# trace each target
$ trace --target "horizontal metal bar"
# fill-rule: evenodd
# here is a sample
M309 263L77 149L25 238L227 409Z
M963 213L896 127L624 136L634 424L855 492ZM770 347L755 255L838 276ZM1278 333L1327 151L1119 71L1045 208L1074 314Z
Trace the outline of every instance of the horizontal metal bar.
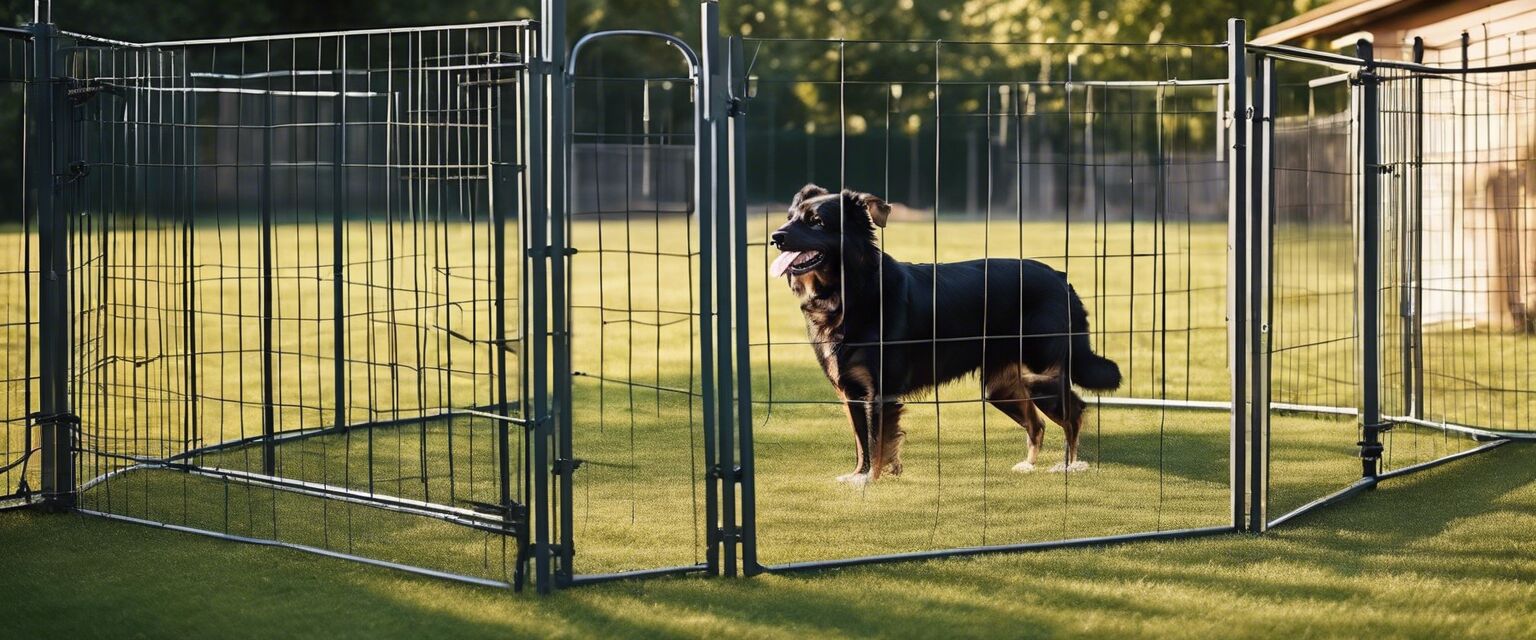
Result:
M469 509L426 502L384 494L363 492L336 486L282 478L249 472L217 468L206 468L193 465L158 462L145 462L112 471L92 479L80 487L79 492L87 491L114 478L135 472L154 470L170 471L264 487L316 498L334 500L402 514L434 519L499 535L509 535L515 532L501 518Z
M1153 408L1167 408L1230 411L1231 403L1227 401L1210 401L1148 398L1131 398L1096 396L1091 396L1086 399L1088 403L1096 405Z
M1443 464L1488 451L1513 442L1509 439L1501 439L1488 442L1475 448L1462 451L1424 462L1381 473L1376 477L1379 481L1407 475L1432 468Z
M1358 408L1352 407L1342 407L1322 405L1315 405L1271 402L1270 407L1274 410L1289 411L1293 412L1331 414L1335 415L1350 416L1358 415Z
M32 40L33 34L29 31L24 29L12 27L0 27L0 36L8 37L17 39L28 40Z
M1141 48L1225 48L1226 43L1185 43L1177 42L1131 43L1099 41L1079 42L1005 41L952 40L884 39L800 38L743 38L743 43L814 43L837 44L909 44L932 45L1020 45L1076 48L1086 46L1103 46Z
M387 97L391 94L376 92L358 92L350 91L343 93L332 91L306 91L272 90L230 87L164 87L125 85L113 83L102 83L103 86L129 91L137 91L175 93L195 93L261 95L291 97L335 97L339 96L352 98Z
M1309 512L1337 502L1352 496L1360 492L1374 487L1378 481L1373 478L1363 478L1331 494L1326 495L1278 517L1270 521L1269 527L1274 528Z
M1348 82L1354 77L1353 73L1346 72L1312 79L1308 81L1308 87L1314 89L1343 82Z
M1536 60L1513 63L1475 67L1448 66L1443 67L1403 61L1374 59L1370 62L1371 66L1379 68L1389 68L1425 74L1448 75L1519 72L1536 69ZM1357 57L1284 45L1260 45L1249 43L1248 48L1252 51L1261 51L1276 57L1300 61L1317 63L1344 68L1362 68L1366 66L1366 61Z
M1469 426L1446 422L1439 422L1404 416L1384 416L1383 419L1389 422L1396 422L1418 426L1457 432L1483 437L1524 441L1536 441L1536 432L1523 432L1495 430Z
M1273 57L1286 60L1315 63L1333 67L1342 70L1357 70L1365 66L1365 61L1359 58L1330 52L1325 52L1285 45L1263 45L1248 43L1247 47L1249 51L1265 53Z
M1106 406L1118 406L1133 407L1231 411L1230 401L1212 401L1146 398L1129 398L1098 396L1091 396L1085 399L1088 403ZM1335 406L1272 402L1270 408L1277 411L1339 415L1357 415L1358 409L1351 407L1339 407Z
M496 405L481 405L464 409L451 409L428 414L379 420L359 421L341 425L334 425L303 430L293 430L281 432L273 437L278 444L290 441L343 433L347 431L366 428L388 428L447 418L462 417L488 417L493 414L485 413L496 409ZM183 452L165 459L171 461L178 461L231 448L256 444L265 440L267 436L255 435L223 441ZM529 423L525 419L496 416L498 419L525 426ZM515 408L507 407L508 412Z
M348 75L368 75L380 70L354 69L339 69L333 70L315 69L313 70L278 70L238 74L207 72L193 72L187 75L193 78L204 79L236 80L293 77L323 77L334 76L339 72Z
M235 535L180 525L152 521L121 515L80 508L75 510L86 515L168 530L195 534L230 541L289 549L401 571L429 577L497 588L513 588L511 584L501 581L458 574L334 551L327 549L294 543Z
M578 575L569 578L566 584L570 586L583 586L624 580L639 579L705 572L708 568L706 564L692 565L611 573Z
M762 566L763 571L778 573L866 565L892 562L915 561L996 553L1036 551L1116 544L1131 542L1165 540L1239 532L1232 526L1214 527L1185 529L1065 540L1047 542L965 547L941 550L870 556L822 561L814 561Z
M311 32L292 34L278 34L199 39L163 41L143 43L123 43L129 46L149 48L159 48L246 43L333 37L404 34L434 31L442 31L532 26L537 22L530 20L516 20L433 26L385 28L318 32Z
M1279 517L1269 523L1269 527L1275 527L1309 512L1340 501L1376 486L1380 481L1399 477L1438 466L1453 461L1488 451L1513 441L1509 439L1499 439L1474 448L1448 455L1443 457L1380 474L1373 478L1363 478L1333 493L1317 499Z
M0 496L0 512L20 509L29 507L41 501L39 496L34 492L28 492L24 493L15 493L4 496Z

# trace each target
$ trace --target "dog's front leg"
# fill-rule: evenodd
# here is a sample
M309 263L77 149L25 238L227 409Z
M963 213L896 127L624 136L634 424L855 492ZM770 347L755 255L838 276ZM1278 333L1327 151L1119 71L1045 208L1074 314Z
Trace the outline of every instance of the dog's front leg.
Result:
M852 427L856 448L855 469L850 473L837 477L837 481L845 483L862 484L867 479L871 465L869 442L869 426L867 407L866 403L858 401L845 400L843 405Z

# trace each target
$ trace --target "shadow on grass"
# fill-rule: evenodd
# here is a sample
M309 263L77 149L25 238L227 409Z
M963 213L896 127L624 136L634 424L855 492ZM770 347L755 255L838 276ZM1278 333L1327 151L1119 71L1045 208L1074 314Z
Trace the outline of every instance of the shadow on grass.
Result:
M1265 536L1227 535L1202 539L926 562L736 580L669 579L577 589L544 599L436 581L298 554L226 543L80 517L0 515L0 546L5 549L0 597L12 609L5 622L16 637L145 635L437 637L643 637L676 636L752 637L1009 636L1111 635L1177 637L1267 635L1350 635L1519 637L1534 630L1531 606L1536 594L1536 446L1514 445L1386 484L1382 488L1302 518Z

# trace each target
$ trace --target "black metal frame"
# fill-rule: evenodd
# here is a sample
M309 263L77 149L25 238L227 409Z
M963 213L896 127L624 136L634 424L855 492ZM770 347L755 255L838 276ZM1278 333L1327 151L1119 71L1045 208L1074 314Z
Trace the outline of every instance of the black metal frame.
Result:
M1369 43L1361 42L1356 57L1249 43L1243 20L1228 22L1228 224L1230 403L1164 403L1166 407L1230 410L1230 525L1034 543L993 545L768 566L758 563L752 415L745 183L748 82L741 40L721 37L716 0L700 2L701 54L677 37L650 30L591 33L566 50L562 0L543 0L536 56L526 67L531 80L523 86L526 168L525 268L523 333L532 338L514 366L503 352L496 365L502 379L496 405L465 411L498 420L502 472L510 467L509 429L528 430L527 512L492 516L370 493L362 494L278 478L274 448L279 441L357 428L346 421L342 345L336 343L337 424L297 434L278 434L274 426L272 252L271 143L263 145L262 268L263 435L201 448L200 453L249 444L262 446L263 474L200 468L175 460L135 460L133 468L170 468L344 500L353 500L492 529L517 521L520 560L529 559L538 591L622 579L691 573L731 576L914 560L1265 530L1392 479L1536 435L1440 424L1422 419L1421 380L1405 375L1405 416L1384 419L1380 405L1380 218L1381 140L1377 69L1391 68L1429 75L1456 71L1422 64L1375 60ZM618 36L660 39L680 50L695 92L695 195L699 208L699 305L707 554L704 563L609 574L579 574L575 568L573 485L578 461L573 449L569 233L571 85L581 50L594 41ZM1352 71L1360 103L1358 264L1360 396L1361 480L1276 518L1268 514L1270 418L1273 409L1342 412L1345 408L1281 406L1270 399L1274 182L1275 60L1303 61ZM67 162L70 87L55 58L60 31L51 24L34 24L23 30L3 29L4 35L32 40L36 77L28 86L28 193L39 222L40 392L35 422L41 431L42 505L53 510L72 510L81 484L75 476L79 419L72 415L68 385L71 357L69 233L63 185L73 170ZM1393 421L1456 430L1492 439L1484 446L1387 472L1381 470L1382 439ZM443 577L459 576L318 549L85 510L95 515L255 543L285 546ZM505 377L510 366L523 367L531 419L511 419ZM1405 371L1418 370L1420 320L1402 351ZM494 246L505 256L507 210L495 211ZM344 177L336 171L334 226L343 225ZM343 293L334 290L335 332L344 334ZM1533 70L1534 62L1488 67L1483 72ZM497 264L497 297L505 300L505 265ZM338 165L346 150L340 133L335 140ZM498 307L498 332L505 336L506 313ZM346 250L340 234L333 239L337 256ZM339 264L331 275L338 284L345 277ZM502 502L511 504L504 478ZM271 122L271 98L262 112Z

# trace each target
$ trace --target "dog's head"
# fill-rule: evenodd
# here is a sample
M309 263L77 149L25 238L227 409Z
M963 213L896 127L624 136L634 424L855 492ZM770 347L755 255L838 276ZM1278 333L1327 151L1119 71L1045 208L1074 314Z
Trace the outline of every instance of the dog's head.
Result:
M891 207L875 195L847 190L834 194L814 184L808 184L795 195L789 208L788 220L770 235L770 244L782 251L769 268L772 276L787 275L792 285L826 285L836 281L841 271L866 266L880 255L874 229L885 226Z

